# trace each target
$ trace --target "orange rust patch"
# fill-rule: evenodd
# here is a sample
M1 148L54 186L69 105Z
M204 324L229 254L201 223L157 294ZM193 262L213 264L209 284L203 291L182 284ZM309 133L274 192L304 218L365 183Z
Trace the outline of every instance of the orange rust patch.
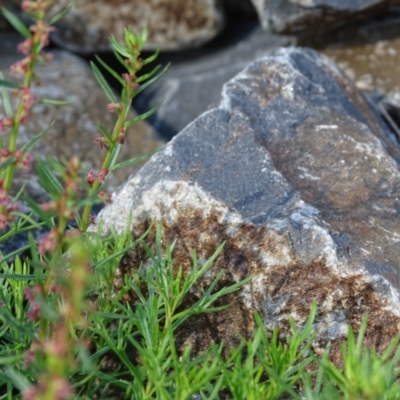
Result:
M323 261L317 261L308 265L292 266L285 268L277 268L271 273L266 275L265 279L268 284L266 293L275 301L289 294L289 299L280 312L289 316L294 310L300 320L305 321L308 317L312 301L316 300L318 307L315 323L319 322L331 311L342 311L348 324L351 325L357 335L359 331L364 312L368 314L368 323L364 343L367 347L374 348L379 352L383 351L400 331L400 318L385 310L386 301L379 298L370 283L366 282L361 274L348 277L339 277L333 274ZM330 355L331 360L337 364L341 364L340 345L345 338L339 338L331 341L332 349ZM318 353L321 349L325 349L328 343L326 339L318 338L313 347ZM287 319L280 328L280 337L284 337L291 331ZM331 307L324 306L324 302L329 302Z
M211 257L220 243L226 241L225 247L207 274L203 276L184 301L183 307L190 307L199 297L203 288L208 287L220 270L224 272L216 290L233 284L251 275L257 276L257 285L251 283L251 303L246 305L243 297L236 292L222 299L216 305L231 304L227 310L217 313L194 316L181 326L177 334L177 344L181 350L190 343L196 354L206 349L213 341L219 343L224 340L227 349L238 344L240 337L249 338L254 330L253 312L257 310L264 318L266 324L268 316L263 312L263 304L267 301L273 303L284 300L282 306L274 316L280 329L280 336L282 340L290 333L289 317L294 314L296 323L301 326L307 320L313 299L317 302L318 308L315 323L322 323L330 312L342 312L357 334L364 312L370 315L365 343L381 352L399 331L400 319L384 309L386 302L378 298L373 288L361 274L348 277L341 277L334 274L326 265L324 260L315 261L307 265L290 265L267 267L261 263L260 254L268 253L282 259L280 252L282 244L287 245L285 237L269 234L265 228L244 224L237 226L238 232L233 236L229 236L219 220L220 214L215 210L207 218L203 216L202 210L189 208L181 209L176 205L180 213L175 223L162 222L163 245L177 241L173 253L174 268L181 266L185 274L189 273L192 265L192 254L195 249L199 259L204 261ZM120 286L118 282L122 276L135 274L141 262L147 258L143 249L139 246L131 251L122 259L119 270L120 277L116 277L116 291ZM345 338L338 338L334 343L330 358L336 362L340 362L339 345ZM150 226L150 222L146 221L135 227L135 236L140 235ZM315 351L326 348L327 341L319 336L315 342ZM146 240L148 244L154 246L156 230L154 226ZM134 301L132 294L128 294L125 301Z

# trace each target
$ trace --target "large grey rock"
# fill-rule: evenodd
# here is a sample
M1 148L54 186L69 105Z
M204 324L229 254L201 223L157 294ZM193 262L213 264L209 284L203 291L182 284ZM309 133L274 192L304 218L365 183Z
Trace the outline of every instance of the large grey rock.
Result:
M249 62L266 55L279 47L289 45L294 40L290 37L263 32L256 22L243 22L232 27L228 33L230 43L210 53L188 58L183 61L174 61L163 78L146 90L135 102L135 107L138 111L143 112L153 107L162 100L161 106L149 120L160 133L168 137L172 137L211 106L218 104L222 87L225 83L245 67Z
M180 50L192 47L196 47L213 39L223 28L225 21L224 14L222 10L220 0L132 0L128 2L112 2L104 0L78 0L71 11L58 25L57 30L51 38L64 47L80 53L86 53L110 50L108 37L113 34L119 40L123 39L124 29L130 26L138 33L146 26L149 35L144 49ZM54 11L58 11L70 4L69 0L60 0L54 7Z
M54 61L48 65L38 65L37 74L41 81L41 85L33 87L33 92L38 99L70 100L71 104L60 107L49 105L35 105L26 124L21 126L18 147L22 147L33 135L37 134L54 123L51 129L38 143L32 152L35 156L46 157L50 156L59 159L65 158L69 159L76 155L85 164L87 169L99 169L105 152L92 142L99 134L98 125L100 121L109 131L113 128L117 115L107 112L108 99L100 87L87 64L75 56L62 51L54 51ZM143 121L132 127L128 132L126 141L121 150L121 161L153 151L160 147L163 143L153 128ZM16 44L22 40L16 35L1 34L0 41L0 69L8 79L18 79L9 74L8 69L11 64L22 58L20 54L16 53ZM18 191L24 183L30 195L40 201L46 197L38 182L35 171L27 174L22 172L16 176L14 183L15 191ZM128 178L132 170L122 169L115 172L114 180L107 183L107 190L114 190ZM0 96L0 117L4 115L3 104ZM2 138L7 142L7 134ZM135 115L132 111L131 118Z
M286 33L302 33L310 35L330 30L339 26L347 24L352 24L357 20L385 13L392 7L400 4L400 0L290 0L252 0L253 4L256 9L263 28Z
M292 316L299 327L303 326L313 300L317 300L318 310L314 326L316 334L315 349L323 351L328 341L333 343L332 360L338 357L338 345L346 335L348 323L358 330L364 312L370 314L366 343L381 350L400 330L399 276L400 272L400 194L399 151L392 138L363 98L331 61L312 50L286 48L253 63L224 86L221 104L193 121L114 195L113 200L99 215L105 231L112 227L120 232L126 228L129 213L133 214L131 229L134 236L141 234L155 220L163 225L164 244L178 240L172 257L187 273L191 264L191 252L195 249L202 264L222 241L226 241L224 251L200 284L198 289L208 286L218 271L223 270L222 285L227 285L249 276L253 277L251 283L225 300L232 305L227 311L195 318L180 331L182 343L192 343L195 351L202 350L212 339L234 345L238 333L247 337L253 328L252 315L255 310L260 311L267 331L278 325L284 336L288 330L288 318ZM121 262L116 281L126 275L134 274L144 255L137 252L129 252Z

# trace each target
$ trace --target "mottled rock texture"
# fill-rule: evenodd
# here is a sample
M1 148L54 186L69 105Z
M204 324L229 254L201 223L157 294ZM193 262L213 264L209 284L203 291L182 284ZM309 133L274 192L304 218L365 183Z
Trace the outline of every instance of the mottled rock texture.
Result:
M86 164L87 168L99 168L105 152L92 142L99 134L98 125L100 121L107 129L111 130L115 123L116 115L107 112L108 99L100 87L87 64L75 56L62 51L54 51L54 61L48 65L40 65L37 69L37 74L41 81L41 85L34 87L33 91L38 99L69 100L71 104L59 107L51 105L35 105L26 125L21 127L18 145L22 146L29 138L47 128L53 122L53 126L49 131L37 144L33 152L37 156L45 157L50 156L59 159L77 156ZM161 146L162 142L152 128L144 122L140 122L132 127L128 133L126 142L122 149L120 156L122 160L148 153L155 150ZM0 43L0 69L8 79L18 79L8 73L9 66L22 57L15 50L17 43L21 41L19 37L3 34ZM39 186L36 172L27 174L23 173L17 175L14 186L17 192L22 184L26 184L28 192L38 200L45 197L45 193ZM132 172L126 169L116 171L112 182L108 183L108 189L113 190L125 181ZM2 100L0 97L0 115L4 115Z
M189 58L182 62L173 62L164 76L141 95L135 103L135 108L141 112L151 108L161 101L161 106L149 120L158 131L167 137L172 137L211 106L216 106L220 99L220 95L223 85L252 61L268 54L279 47L291 44L291 37L273 34L265 32L259 27L257 21L239 25L230 30L231 45L217 51L198 57Z
M195 351L203 349L213 340L223 340L230 345L237 343L237 334L248 336L253 328L252 314L256 310L261 314L267 331L278 325L283 336L287 333L289 316L301 327L305 323L312 301L317 300L318 310L314 326L316 335L315 349L321 352L329 341L334 345L330 357L338 362L338 346L347 334L347 323L358 331L363 313L369 314L366 343L380 350L400 331L399 275L400 271L400 176L398 165L400 154L393 138L360 94L330 60L311 50L286 48L253 63L224 86L221 104L197 118L156 155L114 196L113 203L99 214L106 230L113 227L118 231L125 230L129 213L134 214L131 229L135 236L140 234L155 220L163 224L164 244L177 239L174 257L176 264L189 271L192 251L196 250L201 263L212 255L218 244L226 240L224 251L201 282L197 290L210 284L218 271L223 270L221 285L227 285L251 275L251 282L224 301L232 303L228 311L194 318L180 330L180 343L192 343ZM119 277L135 273L144 254L136 251L126 255L120 264ZM198 291L194 290L190 302L196 299Z
M290 0L252 0L253 4L257 11L262 26L266 29L271 29L278 32L312 34L324 32L345 24L351 24L360 19L385 13L392 7L400 4L400 0Z
M57 32L52 36L54 40L70 50L83 53L110 50L108 36L113 35L122 40L125 28L131 26L135 32L140 32L145 26L148 31L148 39L144 49L181 50L190 47L195 47L211 40L220 32L224 25L224 14L219 0L133 0L129 1L113 0L76 0L75 6L67 16L59 23ZM57 2L54 12L69 5L69 0L62 0Z

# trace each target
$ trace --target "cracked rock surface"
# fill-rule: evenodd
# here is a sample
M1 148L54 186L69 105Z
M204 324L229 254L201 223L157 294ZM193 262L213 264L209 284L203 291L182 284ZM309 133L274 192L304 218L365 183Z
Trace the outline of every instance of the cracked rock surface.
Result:
M196 250L201 264L210 257L221 242L226 241L223 252L191 295L195 301L201 288L209 285L220 270L224 272L220 285L229 285L251 275L252 281L225 299L232 306L223 312L192 318L179 332L178 343L192 343L194 352L205 349L212 340L234 345L239 334L248 338L253 328L253 312L259 311L268 331L279 325L282 335L288 334L290 316L300 328L306 321L312 301L316 300L318 307L314 328L316 334L315 349L323 351L327 342L332 343L331 359L338 361L338 346L345 337L348 323L357 331L364 313L369 315L366 343L380 350L400 331L399 277L400 197L399 151L394 138L364 98L330 60L312 50L297 48L283 48L251 64L224 86L220 106L204 113L185 128L114 195L112 203L99 214L105 231L112 227L120 232L125 229L129 213L133 216L131 230L134 236L141 235L154 219L162 224L165 243L177 242L173 255L176 266L182 265L185 271L190 271L192 251ZM119 276L130 275L136 271L143 256L138 249L127 254L120 263Z

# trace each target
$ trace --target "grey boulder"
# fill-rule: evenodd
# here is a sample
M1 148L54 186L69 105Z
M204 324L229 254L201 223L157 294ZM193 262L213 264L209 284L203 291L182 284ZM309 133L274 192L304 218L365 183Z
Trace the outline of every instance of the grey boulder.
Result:
M279 47L286 46L292 43L292 38L263 31L256 22L239 23L229 31L229 38L233 41L223 49L196 57L190 57L182 62L173 61L165 75L142 94L135 103L135 108L140 112L145 112L161 101L161 105L156 112L149 120L160 133L167 137L173 137L192 121L209 108L218 104L223 84L233 77L252 61L268 54Z
M135 32L140 32L145 26L148 31L148 39L145 45L146 50L158 49L172 51L196 47L211 40L223 29L225 22L225 15L221 6L220 0L133 0L126 2L112 2L104 0L82 0L77 2L68 15L60 21L52 39L62 46L70 50L81 53L87 53L111 50L108 37L113 34L120 42L123 38L125 27L132 27ZM60 0L54 7L54 12L59 11L69 5L69 0Z
M254 326L252 314L259 311L268 332L277 326L284 337L290 329L288 321L292 317L300 329L305 324L313 299L319 306L314 324L315 337L314 350L323 352L328 342L332 344L331 359L339 361L339 345L346 338L348 323L358 332L364 312L369 314L366 345L382 350L400 330L400 219L400 175L398 165L400 155L395 138L353 85L329 59L312 50L296 48L283 48L266 57L252 63L224 86L220 106L207 111L185 128L114 195L112 203L99 213L103 234L113 228L119 233L128 227L136 238L156 220L163 226L163 244L178 240L173 255L176 265L182 265L185 272L190 271L192 251L196 250L201 265L210 257L221 242L227 241L222 253L191 295L196 298L202 288L207 287L221 269L223 273L220 285L229 285L251 275L253 279L239 291L224 299L231 307L225 311L194 318L180 330L179 343L191 343L195 352L203 350L212 340L234 345L239 335L249 337ZM117 291L121 277L135 274L142 256L139 249L124 255L114 284ZM128 216L132 213L132 224L127 227Z
M386 13L391 8L400 4L400 0L294 0L252 0L263 28L267 29L271 29L278 32L312 34L324 32L346 24L352 24L357 20Z

